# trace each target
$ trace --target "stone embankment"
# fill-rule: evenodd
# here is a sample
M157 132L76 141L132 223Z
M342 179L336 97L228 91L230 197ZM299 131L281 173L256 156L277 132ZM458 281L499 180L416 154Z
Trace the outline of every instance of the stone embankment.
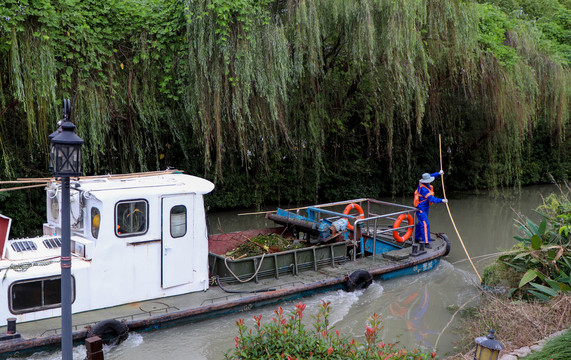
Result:
M527 346L514 350L507 354L502 355L499 360L517 360L523 358L533 352L541 350L547 341L554 337L561 335L568 330L565 329L552 334L548 337L539 341L531 346Z

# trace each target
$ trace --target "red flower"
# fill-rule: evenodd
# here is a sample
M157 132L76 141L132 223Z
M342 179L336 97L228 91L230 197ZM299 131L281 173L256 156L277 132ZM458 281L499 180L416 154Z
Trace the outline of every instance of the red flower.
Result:
M430 352L431 358L435 358L436 357L436 353L435 352L431 352L431 354Z
M296 311L300 318L300 321L303 317L303 312L306 307L306 305L301 302L296 305Z
M328 356L332 354L331 353L335 350L331 347L329 347L327 351Z
M261 314L257 316L254 316L254 318L258 327L258 329L261 325L260 323L262 316Z

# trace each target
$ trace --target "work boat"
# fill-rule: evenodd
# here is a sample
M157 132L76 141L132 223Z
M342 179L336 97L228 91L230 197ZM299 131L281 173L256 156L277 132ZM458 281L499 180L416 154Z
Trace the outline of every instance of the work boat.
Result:
M373 281L414 274L432 269L451 249L445 234L434 234L429 248L412 242L415 208L367 198L268 212L266 217L275 223L275 227L209 235L203 198L215 188L210 181L176 171L147 173L83 177L71 181L70 191L72 302L73 340L79 342L94 335L121 340L131 331L146 331L245 310L336 289L351 291L365 288ZM0 272L3 279L0 285L0 353L25 353L61 344L61 326L61 183L51 178L46 185L47 222L43 226L43 237L9 240L11 219L0 215ZM259 240L277 238L287 245L281 249ZM246 243L260 251L238 254L238 249Z

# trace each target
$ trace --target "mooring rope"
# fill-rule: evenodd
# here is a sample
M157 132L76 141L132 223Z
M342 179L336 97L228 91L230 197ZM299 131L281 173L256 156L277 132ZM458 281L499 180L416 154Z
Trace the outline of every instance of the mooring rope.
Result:
M441 336L448 327L452 322L454 318L464 307L466 305L475 299L480 295L478 294L473 297L460 306L454 313L449 321L441 331L440 331L432 351L436 351L439 340Z
M450 218L457 235L464 250L473 268L481 283L482 279L473 262L469 254L459 233L451 213L448 202L447 204L446 202L446 206ZM439 143L440 165L440 169L443 170L442 160L441 141L441 136L439 133ZM446 200L446 196L445 189L443 175L441 176L443 195Z
M245 280L240 279L230 268L228 265L227 260L229 258L225 257L224 259L224 262L228 271L233 275L236 280L242 283L245 283L251 281L257 275L261 268L262 263L264 259L265 253L262 253L262 258L261 256L260 262L257 269L256 269L254 274L249 279Z

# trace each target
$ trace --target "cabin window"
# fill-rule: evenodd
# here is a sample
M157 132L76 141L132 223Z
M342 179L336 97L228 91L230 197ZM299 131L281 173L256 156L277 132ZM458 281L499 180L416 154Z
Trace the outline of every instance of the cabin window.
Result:
M148 203L144 200L138 200L134 201L127 201L119 202L116 206L116 232L117 236L129 236L143 234L147 232L148 226L147 217L148 211Z
M185 206L181 205L177 205L172 208L170 212L170 225L171 237L176 238L181 237L185 235L187 230L187 210Z
M97 240L99 232L100 224L100 212L98 208L93 207L92 209L91 207L91 233L93 238Z
M14 314L22 314L30 312L61 307L61 277L53 277L29 280L16 282L11 285L9 290L10 302L10 311ZM75 299L75 290L74 279L72 275L72 303Z

